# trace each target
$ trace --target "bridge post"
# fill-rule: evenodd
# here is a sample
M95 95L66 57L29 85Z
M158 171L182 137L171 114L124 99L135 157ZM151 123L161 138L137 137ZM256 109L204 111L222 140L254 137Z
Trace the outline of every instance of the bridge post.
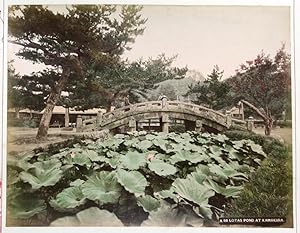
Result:
M132 116L129 120L129 130L130 132L135 131L136 131L136 121Z
M82 116L80 115L78 115L76 121L76 132L82 132L83 130L83 123Z
M162 101L162 108L167 108L168 106L168 101L166 97L163 97L161 101Z
M98 113L97 111L96 124L96 129L99 129L101 126L103 113L100 111Z
M247 130L249 131L253 131L254 125L254 120L252 116L250 116L246 121Z
M195 131L197 132L201 132L202 128L202 121L200 120L196 120L196 124Z
M226 111L226 123L228 127L231 127L232 125L232 121L231 112L230 111Z
M169 118L168 114L163 113L162 115L161 122L162 132L167 133L169 132Z

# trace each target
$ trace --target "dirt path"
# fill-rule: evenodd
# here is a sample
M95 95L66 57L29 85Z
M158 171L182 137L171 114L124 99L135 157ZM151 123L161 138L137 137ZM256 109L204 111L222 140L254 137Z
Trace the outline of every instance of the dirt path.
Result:
M32 129L33 128L9 127L8 130L7 139L8 143L7 146L7 150L9 154L16 154L20 152L30 151L31 150L38 147L43 147L48 145L54 143L60 142L73 137L77 135L81 135L81 133L76 133L75 130L71 131L64 131L58 128L50 128L49 130L47 139L43 140L36 140L35 135L36 137L37 130L36 128Z

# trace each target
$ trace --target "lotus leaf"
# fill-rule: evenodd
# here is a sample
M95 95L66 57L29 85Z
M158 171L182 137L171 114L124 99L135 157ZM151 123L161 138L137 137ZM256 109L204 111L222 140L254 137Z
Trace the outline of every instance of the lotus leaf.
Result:
M164 161L157 159L153 159L148 165L150 170L161 176L166 176L175 174L177 171L176 167L174 167L174 166L164 162Z
M27 219L46 210L46 204L43 200L39 199L28 192L27 194L22 194L17 196L11 204L10 208L9 208L11 215L11 217L21 219Z
M136 195L137 196L143 195L145 190L145 188L147 185L147 181L146 179L140 172L136 171L127 171L122 169L118 169L117 172L117 177L118 181L127 191Z
M185 222L187 217L185 214L181 213L176 209L173 209L167 202L163 202L162 201L160 209L159 207L156 211L151 211L147 220L146 220L140 225L143 226L150 226L171 227L182 226L186 226Z
M122 189L117 180L114 172L109 172L103 171L101 172L97 172L90 176L86 182L81 186L83 195L87 198L94 201L98 201L101 203L116 203L121 194Z
M80 179L76 179L76 180L70 183L70 186L77 187L75 186L79 186L85 182L85 181Z
M96 151L92 150L85 150L81 153L86 156L92 161L99 161L101 160L101 156L99 155L98 154Z
M134 145L139 143L139 139L137 138L131 138L133 139L129 139L124 142L124 145L128 147L134 146Z
M50 226L67 226L71 227L78 226L112 226L114 227L123 226L122 222L112 213L106 210L102 210L96 207L92 207L87 209L86 209L76 214L76 216L69 216L57 219L50 224Z
M153 144L151 141L147 140L144 140L139 143L137 143L136 148L137 148L143 151L147 151Z
M167 141L163 139L155 139L154 141L153 139L153 144L158 147L162 150L166 152L167 151L167 147L166 145Z
M83 204L86 202L86 199L82 192L80 187L78 186L76 187L70 187L65 189L60 193L57 195L55 200L59 207L64 208L74 208Z
M196 180L188 178L190 179L177 179L173 182L172 186L174 191L175 192L183 198L184 198L197 204L200 206L204 206L208 204L208 198L214 196L215 192L211 190L205 186L200 184L196 181Z
M57 165L55 165L53 160L49 160L49 161L35 163L36 167L27 172L21 172L20 175L20 179L31 184L33 190L39 189L40 188L44 186L52 186L54 185L61 179L62 175L62 170L60 170L61 163L59 161Z
M265 157L266 157L266 155L261 146L253 143L249 144L251 145L248 144L250 147L252 151Z
M146 156L144 153L140 153L135 151L128 151L127 154L120 159L121 166L130 170L136 170L140 168L138 167L144 166L146 163Z
M188 161L192 163L198 163L203 161L207 162L210 160L208 156L203 152L201 150L198 152L192 152L184 150L179 150L181 151L177 151L175 155L173 155L170 159L171 164L174 164L178 162L184 161Z
M144 211L148 212L157 210L160 206L160 204L159 200L156 199L149 195L143 195L145 196L141 196L137 197L137 204L143 208L144 210Z
M117 168L120 163L120 157L114 157L109 159L105 158L106 159L105 162L109 164L112 168L115 168L113 169Z

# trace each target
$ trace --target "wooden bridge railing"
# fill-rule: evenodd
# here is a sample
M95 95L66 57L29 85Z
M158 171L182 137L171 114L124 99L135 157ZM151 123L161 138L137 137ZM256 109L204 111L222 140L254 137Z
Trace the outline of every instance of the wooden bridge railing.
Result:
M234 119L232 119L230 115L226 115L214 110L195 104L177 101L152 101L148 102L138 103L133 105L129 105L104 114L98 113L96 118L86 120L82 120L79 115L77 122L77 131L82 131L91 130L99 128L104 127L121 118L130 118L132 115L137 114L151 112L162 112L169 113L167 112L179 113L183 113L193 115L200 117L206 118L223 126L228 128L233 125L238 125L245 128L246 123L245 121ZM166 123L169 121L166 119Z

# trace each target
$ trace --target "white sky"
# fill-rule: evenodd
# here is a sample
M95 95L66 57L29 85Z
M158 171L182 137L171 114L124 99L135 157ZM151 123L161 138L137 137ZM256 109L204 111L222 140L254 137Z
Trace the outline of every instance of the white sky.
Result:
M179 54L174 64L181 67L186 66L190 69L197 70L206 76L212 69L215 64L225 71L223 76L226 78L234 74L239 65L247 60L252 60L262 49L267 54L274 55L281 46L282 42L286 44L286 50L290 52L290 11L289 7L255 6L184 6L144 6L142 13L143 17L149 18L146 24L146 29L143 35L138 37L132 46L132 50L125 53L124 56L132 60L142 57L146 59L151 56L155 57L163 52L168 56ZM14 53L19 49L13 45L8 45L8 59L15 59L15 69L22 74L29 73L43 68L43 66L33 65L29 62L15 58Z

